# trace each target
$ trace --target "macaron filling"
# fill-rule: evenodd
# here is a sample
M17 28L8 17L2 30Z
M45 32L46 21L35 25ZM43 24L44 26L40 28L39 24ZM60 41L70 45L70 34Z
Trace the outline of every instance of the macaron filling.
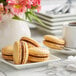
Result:
M49 56L41 56L29 55L30 56L40 58L47 58Z
M23 42L21 42L22 54L21 63L22 65L24 54L24 49Z
M10 56L14 56L12 55L7 55L3 54L1 55Z
M29 41L25 40L22 40L33 45L37 47L39 47L37 45Z
M62 44L61 44L54 42L47 40L45 40L46 42L55 44L60 45L64 45Z
M13 56L7 55L3 55L2 53L2 58L6 60L13 61Z

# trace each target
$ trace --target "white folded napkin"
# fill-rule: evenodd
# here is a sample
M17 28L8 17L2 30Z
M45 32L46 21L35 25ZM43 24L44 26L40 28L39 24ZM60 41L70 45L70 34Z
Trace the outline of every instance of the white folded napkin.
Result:
M57 76L76 76L76 56L69 56L66 60L62 61L59 61L51 63L48 65L48 67L47 71L48 69L47 74L49 74L51 76L51 75L54 76L52 75Z
M67 60L65 61L69 62L66 68L68 70L72 71L76 71L76 56L69 56Z

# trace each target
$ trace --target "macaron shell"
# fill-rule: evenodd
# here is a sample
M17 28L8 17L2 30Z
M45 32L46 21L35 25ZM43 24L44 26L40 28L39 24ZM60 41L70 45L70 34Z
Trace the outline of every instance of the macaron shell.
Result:
M2 55L2 58L9 61L13 61L13 56L10 56Z
M33 62L41 62L49 60L49 57L44 58L40 58L31 56L29 56L28 61Z
M53 44L55 43L48 42L44 40L43 43L45 45L50 48L60 50L61 50L65 47L63 45Z
M29 48L29 55L40 57L48 57L50 53L48 50L42 48L32 47L33 48Z
M7 46L3 48L2 49L2 54L9 55L13 55L13 46Z
M21 64L22 53L22 49L21 46L20 41L16 41L14 44L14 48L13 55L13 59L15 64Z
M33 39L28 37L23 37L19 40L21 41L25 41L29 43L29 42L36 47L40 47L39 43Z
M50 35L46 35L45 34L44 39L48 41L57 43L58 44L63 44L61 45L65 44L65 41L62 39L55 37L57 36Z
M22 64L23 64L27 63L29 54L28 50L28 46L26 42L22 41L21 41L23 45L23 59L21 63Z
M28 48L35 47L35 46L29 43L27 43L28 47Z

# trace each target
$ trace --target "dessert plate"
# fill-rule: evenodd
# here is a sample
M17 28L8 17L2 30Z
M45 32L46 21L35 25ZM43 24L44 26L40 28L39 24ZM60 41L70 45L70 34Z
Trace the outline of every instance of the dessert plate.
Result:
M38 29L42 31L44 31L53 35L61 35L62 34L62 30L51 30L44 28L40 26L37 26Z
M35 21L34 23L36 26L40 26L47 29L52 30L58 30L63 28L63 24L62 26L58 25L60 26L50 26L46 24L44 25L46 26L44 26L39 23Z
M4 60L1 56L1 53L0 56L0 61L13 67L17 69L29 68L41 66L46 65L51 62L61 60L60 58L53 55L51 55L50 60L42 62L32 63L25 64L19 65L14 64L12 61L8 61Z
M71 16L66 17L54 18L50 18L37 14L37 15L41 20L45 20L51 22L60 22L58 21L62 22L67 21L76 20L76 16L73 16L69 17Z
M76 49L67 49L69 50L65 49L63 50L52 50L54 51L65 54L70 55L76 55Z
M41 13L35 12L37 16L38 15L43 16L48 18L51 19L49 18L53 19L51 18L56 18L69 17L75 17L76 15L76 14L72 13L62 14L55 15L46 13L45 15L45 13Z

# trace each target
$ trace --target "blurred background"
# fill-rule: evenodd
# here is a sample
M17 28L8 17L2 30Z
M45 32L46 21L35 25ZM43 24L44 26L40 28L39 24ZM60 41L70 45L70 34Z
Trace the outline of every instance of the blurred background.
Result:
M42 7L41 11L47 11L52 9L60 5L64 5L62 4L65 3L67 1L69 0L67 0L41 0L41 3ZM75 10L73 7L76 7L76 0L70 0L68 1L71 1L72 4L72 9L70 10ZM70 12L75 13L73 11Z
M39 22L34 21L33 24L29 24L31 30L32 36L33 37L39 41L40 43L41 41L42 40L44 35L49 34L56 35L54 36L62 37L63 29L63 25L70 22L75 22L76 20L76 12L75 14L76 8L76 0L41 0L41 8L40 12L36 12L36 14L41 20L45 25L44 27L43 25L38 23ZM54 13L53 11L54 9L55 11ZM51 12L52 11L52 14Z

